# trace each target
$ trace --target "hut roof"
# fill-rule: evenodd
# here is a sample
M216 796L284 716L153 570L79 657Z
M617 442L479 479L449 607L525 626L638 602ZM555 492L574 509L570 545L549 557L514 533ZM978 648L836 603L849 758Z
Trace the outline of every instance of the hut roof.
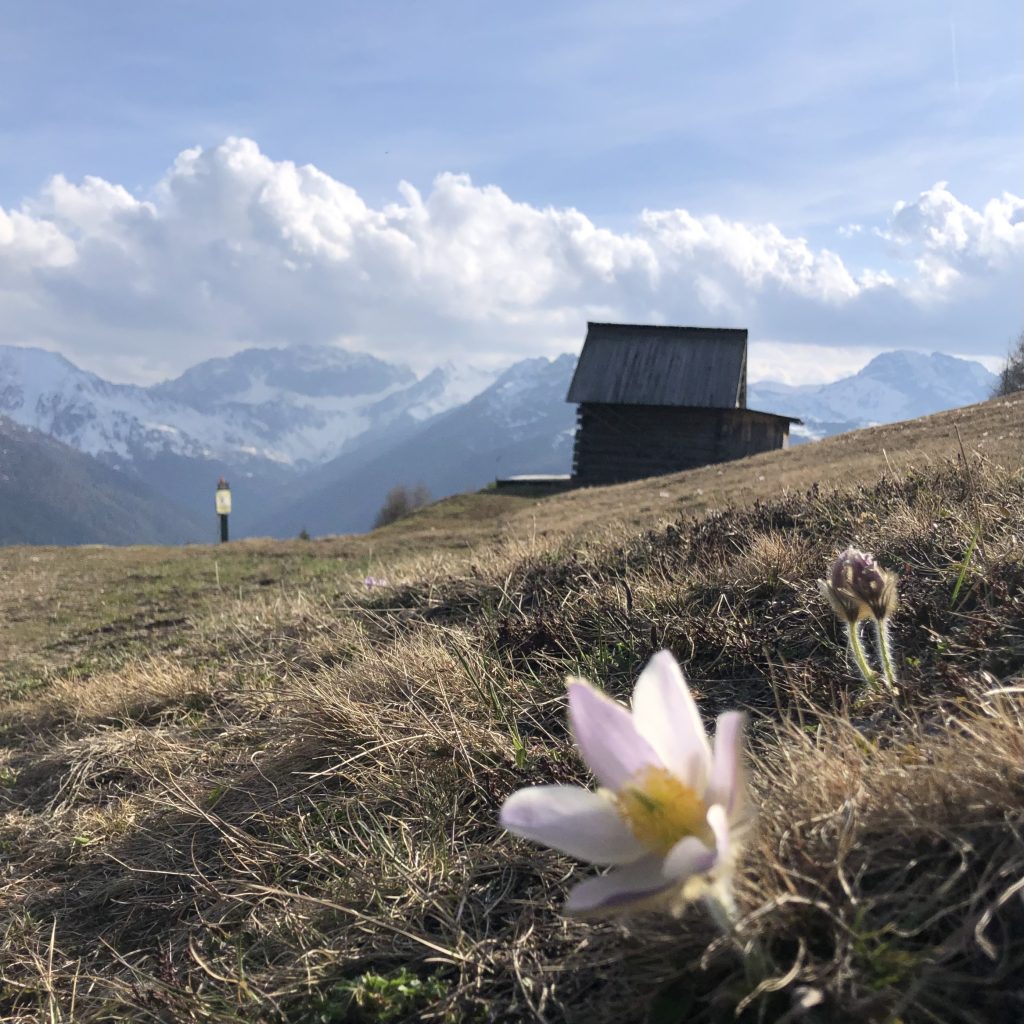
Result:
M737 329L591 323L566 400L575 403L598 403L725 408L743 408L746 404L746 363L747 329Z

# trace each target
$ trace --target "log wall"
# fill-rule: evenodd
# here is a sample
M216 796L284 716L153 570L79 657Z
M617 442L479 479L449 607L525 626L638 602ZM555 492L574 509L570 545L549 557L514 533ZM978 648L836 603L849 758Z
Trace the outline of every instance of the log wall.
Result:
M784 418L751 410L582 403L578 408L573 470L574 482L581 485L606 484L664 474L730 460L761 452L786 447L790 423Z

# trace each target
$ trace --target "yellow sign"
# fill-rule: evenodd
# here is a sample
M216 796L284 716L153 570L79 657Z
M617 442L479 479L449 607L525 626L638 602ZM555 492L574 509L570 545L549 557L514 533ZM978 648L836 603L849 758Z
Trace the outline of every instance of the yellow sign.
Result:
M228 515L231 511L231 490L224 488L219 488L216 492L216 511L218 515Z

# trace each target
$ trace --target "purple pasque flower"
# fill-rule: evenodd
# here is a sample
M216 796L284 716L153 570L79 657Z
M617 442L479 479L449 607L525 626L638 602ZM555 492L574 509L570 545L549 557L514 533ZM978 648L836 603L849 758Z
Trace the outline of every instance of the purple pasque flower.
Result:
M859 550L851 545L838 555L831 568L828 580L818 580L819 590L829 602L837 616L844 621L847 631L849 649L859 670L870 687L876 683L877 675L867 662L860 638L860 622L865 619L873 620L877 649L882 668L882 676L891 694L898 692L895 665L888 623L897 606L897 576L879 566L872 555Z
M819 589L829 601L838 616L848 622L855 622L868 617L882 620L894 613L897 602L897 581L895 575L880 567L872 555L855 548L851 545L838 555L831 568L828 581L819 581Z
M735 857L737 833L747 818L747 795L742 759L743 713L733 711L719 715L713 750L682 672L671 653L665 650L652 657L635 686L631 710L606 696L582 678L568 680L570 726L580 752L601 786L595 791L569 785L536 786L514 792L501 808L500 821L507 830L593 864L613 866L611 871L578 883L570 892L564 909L569 913L605 914L669 904L697 881L713 880L727 885Z

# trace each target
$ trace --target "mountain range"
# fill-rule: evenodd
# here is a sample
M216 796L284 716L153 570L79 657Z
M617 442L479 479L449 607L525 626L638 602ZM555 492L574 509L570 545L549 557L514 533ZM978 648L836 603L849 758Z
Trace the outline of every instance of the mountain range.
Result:
M570 471L576 409L565 402L576 356L525 359L502 372L446 364L419 378L409 368L368 355L326 347L296 347L284 349L251 349L198 364L175 379L148 387L110 383L50 351L0 346L0 415L10 418L0 433L4 445L0 468L7 511L0 523L1 543L162 542L210 539L215 481L226 475L233 491L232 535L293 536L302 529L319 534L367 530L391 486L423 484L437 497L482 486L499 476ZM901 351L881 354L853 376L825 385L795 386L764 380L748 385L749 407L801 417L804 426L794 426L794 441L807 441L866 425L919 416L988 398L996 379L982 364L944 355ZM109 503L82 502L83 525L72 528L46 516L21 514L18 494L24 493L24 508L34 508L46 497L11 468L14 450L24 453L36 446L50 473L63 461L69 501L77 493L119 495ZM131 509L136 526L124 522L112 507Z
M423 483L435 497L481 487L498 477L525 473L567 473L571 467L576 409L565 401L577 357L565 354L552 361L542 358L528 359L513 365L482 392L463 405L439 415L397 438L392 430L374 444L364 444L307 475L308 484L297 497L260 522L257 532L290 537L303 528L317 534L338 531L337 523L356 524L344 529L364 529L372 522L388 489L396 483Z
M926 354L901 350L879 354L856 374L828 384L794 386L772 381L755 382L748 386L748 404L751 408L781 412L799 417L804 424L793 428L794 440L813 440L863 427L914 418L982 401L991 396L999 378L978 362L938 353Z
M30 348L0 347L0 412L23 426L33 428L140 480L184 507L205 511L218 477L228 477L234 493L234 532L239 536L249 533L270 507L286 501L296 481L305 473L362 444L375 444L387 437L400 438L447 409L463 404L493 381L497 374L468 367L440 366L419 380L410 370L367 355L328 348L252 349L196 365L174 380L149 387L115 384L80 369L56 353ZM338 530L357 529L360 524L344 522Z

